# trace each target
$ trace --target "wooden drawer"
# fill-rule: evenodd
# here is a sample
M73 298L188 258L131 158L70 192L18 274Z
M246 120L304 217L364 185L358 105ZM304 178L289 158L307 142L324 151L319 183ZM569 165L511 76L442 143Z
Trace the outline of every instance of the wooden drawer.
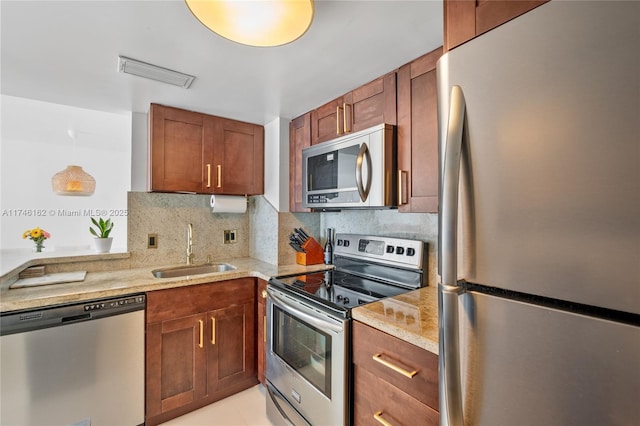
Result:
M231 280L151 291L147 293L146 323L152 323L177 318L243 303L249 301L254 303L255 293L255 278L242 278Z
M438 400L438 356L423 349L361 323L353 321L353 363L361 370L367 370L375 376L389 383L437 411L439 407ZM411 373L415 372L412 377L408 377L397 371L394 366Z
M439 425L439 412L422 403L361 367L356 364L354 378L354 422L356 426L364 425L379 426L386 423L395 426L404 425L408 426L412 425L435 426ZM376 420L377 415L382 421Z

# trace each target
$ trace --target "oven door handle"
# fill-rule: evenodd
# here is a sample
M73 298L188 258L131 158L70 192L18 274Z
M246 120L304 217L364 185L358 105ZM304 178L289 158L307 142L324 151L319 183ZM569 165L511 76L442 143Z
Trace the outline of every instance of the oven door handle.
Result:
M301 310L283 299L267 288L267 294L284 310L291 313L320 329L325 330L329 330L336 333L340 333L344 331L344 328L323 318L311 314Z

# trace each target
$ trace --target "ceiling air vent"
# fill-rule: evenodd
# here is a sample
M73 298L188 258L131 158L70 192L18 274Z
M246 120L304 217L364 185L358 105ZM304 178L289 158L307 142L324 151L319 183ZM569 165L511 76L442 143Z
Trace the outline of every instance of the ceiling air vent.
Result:
M124 73L130 74L158 81L174 85L188 89L196 77L158 66L122 56L118 56L118 71Z

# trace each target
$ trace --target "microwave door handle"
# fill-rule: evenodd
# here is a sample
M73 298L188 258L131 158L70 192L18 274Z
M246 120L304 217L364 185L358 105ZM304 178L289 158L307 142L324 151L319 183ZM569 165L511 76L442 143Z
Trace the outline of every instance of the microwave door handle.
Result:
M370 152L366 143L363 143L360 148L356 161L356 183L357 187L360 197L363 202L367 200L370 191L372 179L372 164ZM363 164L365 157L367 162L367 177L366 188L364 187L363 182Z

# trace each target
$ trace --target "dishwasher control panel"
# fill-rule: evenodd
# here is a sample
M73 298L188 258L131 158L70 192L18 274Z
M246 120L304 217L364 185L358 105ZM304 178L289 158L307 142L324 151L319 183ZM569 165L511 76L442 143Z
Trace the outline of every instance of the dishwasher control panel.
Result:
M84 305L84 311L86 312L99 310L119 308L124 306L141 305L144 307L145 300L145 295L137 295L135 296L115 299L92 302Z
M118 315L122 315L146 309L146 294L136 294L81 302L5 313L0 316L0 336L26 332L47 328L68 325Z

